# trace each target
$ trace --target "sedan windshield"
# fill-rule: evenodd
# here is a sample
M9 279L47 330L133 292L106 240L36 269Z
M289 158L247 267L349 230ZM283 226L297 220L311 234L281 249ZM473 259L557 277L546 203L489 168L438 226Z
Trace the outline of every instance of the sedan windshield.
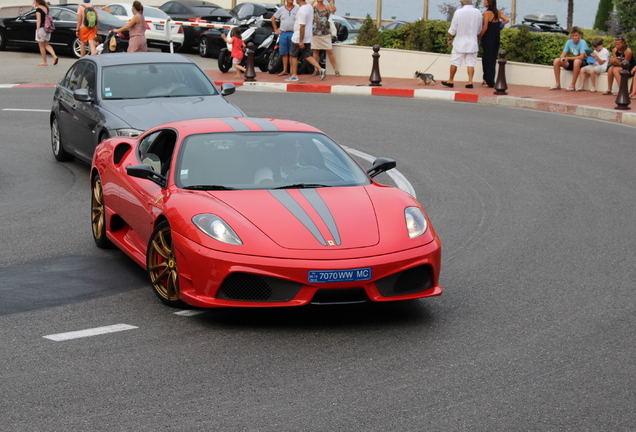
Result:
M180 188L217 190L228 189L261 189L306 188L365 185L370 183L370 179L361 167L339 146L324 134L309 132L260 132L232 133L221 133L199 134L186 137L180 151L176 172L175 181Z
M187 63L161 63L157 64L132 64L103 67L103 81L102 98L107 99L134 99L160 97L203 96L217 95L218 93L209 78L196 65Z

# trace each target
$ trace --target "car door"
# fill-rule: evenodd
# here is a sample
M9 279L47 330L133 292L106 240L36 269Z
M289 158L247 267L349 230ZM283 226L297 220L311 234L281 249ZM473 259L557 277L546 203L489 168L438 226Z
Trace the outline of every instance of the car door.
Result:
M59 131L63 146L68 150L75 151L78 140L75 129L78 122L75 117L76 108L79 102L74 99L73 92L79 87L87 62L79 61L74 64L69 70L59 85L55 95L59 106L58 117Z
M86 89L93 100L86 102L77 101L74 108L75 136L77 140L75 146L80 153L90 160L92 157L94 150L99 138L99 133L98 126L102 117L99 107L99 104L96 83L96 68L95 64L91 62L87 62L78 85L77 89Z
M30 11L25 14L15 19L15 20L11 25L11 39L23 43L36 45L35 36L36 23L37 24L35 11Z
M77 21L77 14L72 11L62 8L51 8L50 13L53 18L56 29L51 35L50 44L56 47L61 46L72 50L72 42L74 38Z

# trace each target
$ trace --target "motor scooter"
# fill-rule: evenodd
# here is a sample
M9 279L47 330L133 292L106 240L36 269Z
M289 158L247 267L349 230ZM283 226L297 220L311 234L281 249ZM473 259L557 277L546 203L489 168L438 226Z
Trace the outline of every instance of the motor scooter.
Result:
M278 35L272 31L271 27L266 27L250 25L243 30L241 35L243 40L246 45L251 41L254 45L254 66L259 68L262 72L267 72L270 58L271 55L277 45L278 39ZM232 48L231 44L227 44L227 48L222 48L218 57L218 66L220 71L224 73L230 70L232 63L231 52ZM240 64L245 67L247 60L246 54ZM248 22L249 25L257 21L253 19Z

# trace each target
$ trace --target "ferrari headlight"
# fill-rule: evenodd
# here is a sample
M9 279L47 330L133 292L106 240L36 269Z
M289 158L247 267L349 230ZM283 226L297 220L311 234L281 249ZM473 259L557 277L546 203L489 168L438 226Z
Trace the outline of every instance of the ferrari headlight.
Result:
M229 244L238 245L242 245L243 243L237 235L232 229L224 220L217 216L212 214L201 214L193 217L192 222L202 231L207 235L218 241Z
M144 131L130 128L123 128L121 129L116 129L117 134L118 136L129 137L136 137L140 135Z
M421 209L417 207L407 207L405 210L405 220L408 233L410 238L416 238L422 235L426 232L427 228L427 223L426 218L423 213Z

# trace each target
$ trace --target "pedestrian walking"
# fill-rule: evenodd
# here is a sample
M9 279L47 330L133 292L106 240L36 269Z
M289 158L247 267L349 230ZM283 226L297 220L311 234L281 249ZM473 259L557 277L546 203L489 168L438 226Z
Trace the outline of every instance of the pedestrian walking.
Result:
M94 40L97 33L99 18L96 8L92 5L90 0L83 0L83 4L78 7L78 17L76 29L76 34L79 38L81 42L80 47L80 56L83 57L86 55L86 43L90 44L89 45L91 55L96 55L96 44Z
M442 81L443 85L450 88L454 87L454 78L458 68L465 62L467 66L468 76L468 84L464 87L469 88L473 88L474 67L477 61L477 55L479 47L478 42L478 37L482 30L482 15L480 11L474 7L472 0L461 0L462 7L454 13L448 33L448 46L452 46L450 73L448 81Z
M309 0L314 9L314 17L313 32L312 47L314 59L319 63L320 50L326 51L329 60L335 72L335 76L340 76L336 59L332 47L332 37L330 23L330 15L335 14L337 10L333 0L328 1L326 5L324 0ZM314 72L315 76L319 73Z
M132 10L134 15L128 23L122 27L111 31L118 32L129 31L129 42L127 52L147 52L147 41L145 36L146 26L145 19L143 15L143 6L141 2L137 0L135 0L132 5Z
M221 35L224 41L228 44L232 44L232 50L231 55L232 63L236 71L235 78L241 78L240 72L245 73L246 69L240 64L244 57L244 53L246 46L242 38L242 35L239 27L233 27L231 30L229 39L223 32Z
M49 7L45 0L35 0L36 14L36 28L35 39L38 44L42 58L42 62L37 66L47 66L47 52L51 54L54 59L54 65L57 65L59 59L53 48L49 43L51 36L50 28L45 28L45 24L48 15L51 20L49 13Z
M289 54L291 46L291 42L294 31L294 25L299 7L294 4L294 0L286 0L285 5L281 6L271 18L273 29L279 36L279 52L282 60L283 70L277 76L284 76L289 75L290 65ZM277 20L280 21L280 26L278 26Z
M294 33L292 37L292 42L290 50L290 62L291 76L285 79L285 81L298 81L297 73L298 71L298 61L300 56L310 63L319 74L321 81L325 78L325 69L321 68L318 62L313 58L311 45L313 33L312 31L314 15L313 7L304 0L296 0L299 8L294 25Z

